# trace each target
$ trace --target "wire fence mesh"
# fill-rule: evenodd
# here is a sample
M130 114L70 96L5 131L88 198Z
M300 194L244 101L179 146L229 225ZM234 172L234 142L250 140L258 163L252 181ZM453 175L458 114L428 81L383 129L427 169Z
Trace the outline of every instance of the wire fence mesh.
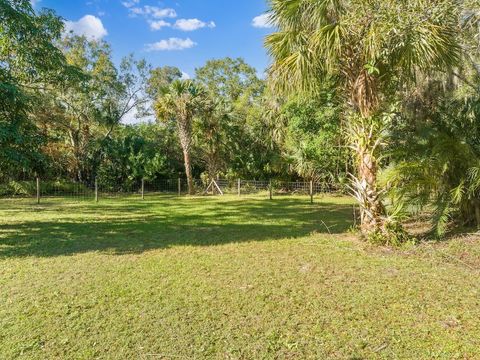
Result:
M42 198L53 198L57 197L77 199L91 199L97 201L102 198L137 196L144 198L148 196L166 194L183 196L189 193L187 180L183 178L174 179L140 180L125 180L112 183L103 183L99 181L84 182L74 181L33 179L29 181L9 181L0 183L0 198L34 198L38 200ZM341 192L338 187L330 184L304 181L297 181L293 182L274 180L219 179L214 181L208 181L200 179L194 179L192 192L196 195L232 195L245 196L257 194L264 194L271 197L275 196L302 195L313 197L322 194Z

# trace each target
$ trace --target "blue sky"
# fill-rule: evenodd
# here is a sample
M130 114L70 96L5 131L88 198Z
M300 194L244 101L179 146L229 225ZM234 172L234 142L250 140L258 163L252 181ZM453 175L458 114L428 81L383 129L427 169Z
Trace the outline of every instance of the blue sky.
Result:
M67 21L67 28L78 33L85 33L89 36L104 39L112 45L115 61L132 52L139 58L146 58L153 66L175 65L192 77L196 68L202 66L208 59L227 57L242 57L262 74L268 65L268 58L263 47L263 39L271 30L260 15L264 14L267 6L265 0L244 0L238 1L224 0L77 0L32 0L37 10L44 7L53 9Z

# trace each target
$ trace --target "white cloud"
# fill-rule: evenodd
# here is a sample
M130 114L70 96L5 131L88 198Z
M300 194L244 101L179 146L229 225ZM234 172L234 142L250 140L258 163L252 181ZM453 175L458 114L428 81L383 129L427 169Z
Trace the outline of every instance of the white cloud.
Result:
M178 16L175 10L171 8L159 8L159 7L147 5L143 7L128 7L131 14L133 16L141 15L147 18L159 19L166 18L174 18Z
M30 0L30 2L32 6L33 7L34 7L42 0Z
M202 21L198 19L194 18L195 19L180 19L175 22L174 28L184 31L194 31L205 27L214 28L216 27L215 23L212 21L208 23Z
M182 80L187 80L191 79L191 76L187 73L182 71L181 81Z
M273 26L271 21L270 14L263 14L256 17L252 20L252 26L258 28L272 28Z
M160 30L164 27L171 27L171 24L163 20L160 20L156 21L151 21L149 22L151 30L157 31L155 30Z
M170 39L165 39L155 43L146 45L146 51L166 51L179 50L188 49L198 45L189 38L185 39L175 38L168 38Z
M92 15L86 15L77 21L65 21L65 31L67 34L72 32L77 35L83 35L90 39L99 40L108 34L108 33L100 19Z
M140 0L131 0L127 1L122 1L122 5L127 8L130 8L134 6L139 3Z

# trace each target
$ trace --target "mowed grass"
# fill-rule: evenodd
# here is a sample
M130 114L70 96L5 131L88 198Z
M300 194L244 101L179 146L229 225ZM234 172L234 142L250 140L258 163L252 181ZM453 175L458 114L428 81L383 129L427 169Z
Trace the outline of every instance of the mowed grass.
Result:
M270 201L264 198L184 198L157 196L142 201L137 198L103 200L98 204L88 201L77 202L66 199L47 199L39 206L30 200L0 200L0 359L7 359L422 359L480 359L480 247L475 240L461 240L397 250L373 248L360 242L348 231L352 224L352 202L346 197L321 197L311 206L305 197L284 197Z

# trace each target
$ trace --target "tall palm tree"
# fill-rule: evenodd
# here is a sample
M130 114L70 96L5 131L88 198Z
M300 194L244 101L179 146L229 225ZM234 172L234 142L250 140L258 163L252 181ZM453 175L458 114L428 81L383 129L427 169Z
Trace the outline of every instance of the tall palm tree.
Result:
M270 19L279 30L266 38L266 46L273 60L270 70L270 78L278 90L289 92L314 92L323 81L336 81L345 105L345 117L351 130L351 144L357 159L357 172L353 182L354 192L361 206L362 214L362 230L365 235L384 230L385 212L377 184L378 154L382 141L382 114L394 89L406 83L402 80L413 79L416 72L443 69L456 63L461 51L457 41L457 26L460 15L459 2L455 0L437 0L433 2L426 0L270 0Z
M191 80L176 80L169 86L163 89L155 104L157 118L162 121L175 121L179 140L183 151L185 171L187 177L188 191L190 195L194 195L194 189L192 172L191 157L190 155L192 146L192 124L195 116L199 113L205 98L205 91Z

